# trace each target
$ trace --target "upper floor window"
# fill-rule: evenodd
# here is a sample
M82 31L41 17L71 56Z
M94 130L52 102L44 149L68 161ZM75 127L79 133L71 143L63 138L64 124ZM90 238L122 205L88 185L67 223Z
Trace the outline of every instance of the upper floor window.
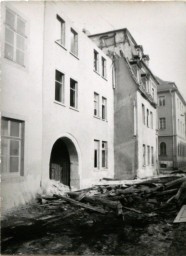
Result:
M102 119L105 120L107 119L107 99L103 97L102 98Z
M150 146L147 146L147 155L148 153L147 161L148 159L147 165L150 165Z
M166 143L165 142L161 142L160 145L160 155L162 156L166 155Z
M102 57L101 61L102 59L102 77L106 78L106 74L107 76L106 71L106 59Z
M165 96L159 96L159 106L165 106Z
M150 117L151 127L153 130L153 114L154 113L150 112Z
M58 28L58 37L57 42L63 46L65 46L65 21L58 15L57 14Z
M71 30L71 34L70 32L71 38L70 37L71 44L71 48L70 46L71 53L75 55L76 56L78 56L78 36L77 32L75 32L72 28Z
M142 105L142 112L143 124L145 124L145 107L143 103Z
M99 95L100 94L94 93L94 116L99 117Z
M63 103L64 103L64 74L63 74L60 72L56 70L55 75L55 101L57 101Z
M159 121L159 128L161 129L165 129L166 127L166 119L164 118L160 118Z
M154 93L154 88L152 88L152 98L154 99L155 94Z
M9 9L7 7L6 11L5 24L5 40L4 57L19 64L20 65L25 66L25 55L26 35L26 22L18 15Z
M72 79L70 79L70 106L77 109L78 105L78 85L76 81Z
M2 124L1 122L2 127L1 131L2 131L1 156L2 154L2 173L5 174L16 174L23 175L23 127L24 123L20 121L12 119L4 118L2 118Z
M147 115L146 119L147 117L147 121L146 124L147 122L147 127L149 127L149 110L147 108Z
M97 72L99 72L99 53L98 52L94 50L94 70Z

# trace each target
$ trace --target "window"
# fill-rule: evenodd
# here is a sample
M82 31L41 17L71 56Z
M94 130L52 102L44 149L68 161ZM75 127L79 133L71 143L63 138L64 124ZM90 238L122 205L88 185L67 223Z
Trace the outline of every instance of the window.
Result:
M109 158L107 157L108 151L107 146L107 142L103 141L102 142L102 166L103 168L107 168L108 166L107 159Z
M102 98L102 119L105 120L107 119L107 99L103 97Z
M77 100L78 102L78 86L77 82L72 79L70 79L70 106L77 109L78 105Z
M2 128L1 126L2 136L1 150L2 156L2 173L5 174L16 174L23 175L23 126L23 122L17 120L5 118L2 118L2 124L1 122Z
M146 164L146 148L144 144L143 145L143 166L147 165Z
M99 147L99 141L98 140L94 140L94 168L99 168L99 154L100 156Z
M99 56L98 52L94 50L94 70L97 72L99 72Z
M78 35L72 28L71 31L71 48L70 46L71 53L75 55L76 56L78 56Z
M154 165L154 149L155 148L151 147L151 165Z
M154 88L152 88L152 97L154 100Z
M106 78L106 62L105 58L102 57L102 77Z
M148 159L148 165L150 165L150 146L147 146Z
M65 23L63 19L58 15L57 14L58 26L58 37L57 42L62 45L65 46Z
M153 114L154 113L150 112L150 117L151 127L153 130Z
M145 126L145 107L143 103L142 105L142 113L143 123Z
M165 106L165 96L159 96L159 106Z
M147 120L147 127L149 127L149 110L147 108L147 118L146 116Z
M5 27L5 42L4 57L19 64L20 65L24 66L25 64L25 54L26 34L26 22L19 16L7 8L6 10Z
M165 142L161 142L160 145L160 154L161 156L165 156L166 154L166 143Z
M94 93L94 116L99 117L99 95L100 94Z
M63 103L64 103L64 74L63 74L60 72L56 70L55 75L55 101L57 101Z
M160 129L165 129L166 127L166 119L164 118L160 118L159 121L159 125Z

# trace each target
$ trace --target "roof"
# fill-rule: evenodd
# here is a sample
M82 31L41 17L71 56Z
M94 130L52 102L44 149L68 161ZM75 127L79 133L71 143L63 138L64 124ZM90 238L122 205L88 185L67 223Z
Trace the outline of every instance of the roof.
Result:
M186 101L185 100L179 91L175 83L174 82L166 81L163 80L157 77L156 78L159 83L159 87L158 85L157 90L159 93L162 92L171 91L169 90L174 91L176 91L179 96L183 102L184 104L185 105L186 105Z

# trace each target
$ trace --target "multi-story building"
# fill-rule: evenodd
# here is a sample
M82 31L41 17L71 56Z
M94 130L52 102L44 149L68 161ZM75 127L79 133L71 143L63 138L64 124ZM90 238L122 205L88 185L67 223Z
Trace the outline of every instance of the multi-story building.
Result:
M164 81L158 78L159 83L158 90L158 107L159 129L158 135L159 145L159 161L161 169L175 169L186 166L186 103L184 99L180 93L175 83L171 82Z
M31 2L2 3L3 42L2 71L2 185L2 206L4 210L20 203L28 200L39 190L41 186L45 186L50 178L61 181L62 183L76 188L89 186L103 177L114 177L113 140L113 97L112 74L111 70L112 62L98 47L63 14L58 2L35 3ZM97 62L93 61L96 52Z
M148 67L149 56L144 54L142 46L138 45L127 29L122 29L118 30L112 31L89 36L98 46L102 51L112 59L113 63L113 70L115 86L114 87L114 144L115 176L117 178L129 178L151 176L157 172L157 129L156 125L157 113L157 86L158 82Z

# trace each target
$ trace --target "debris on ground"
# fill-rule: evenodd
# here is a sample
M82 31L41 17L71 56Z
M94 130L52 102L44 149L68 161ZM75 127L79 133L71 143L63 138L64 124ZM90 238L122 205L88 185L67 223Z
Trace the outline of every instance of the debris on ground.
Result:
M118 184L112 184L117 181L110 180L105 184L96 185L90 188L74 191L56 181L52 181L50 186L32 202L5 216L2 222L2 254L62 254L91 255L96 254L136 256L143 255L149 255L153 256L160 255L172 256L172 251L177 252L173 255L181 256L177 250L184 251L186 245L183 243L185 231L186 223L176 224L172 224L175 218L182 205L185 203L185 192L186 176L183 174L160 176L143 180L128 181ZM176 243L174 238L178 236L181 242Z

